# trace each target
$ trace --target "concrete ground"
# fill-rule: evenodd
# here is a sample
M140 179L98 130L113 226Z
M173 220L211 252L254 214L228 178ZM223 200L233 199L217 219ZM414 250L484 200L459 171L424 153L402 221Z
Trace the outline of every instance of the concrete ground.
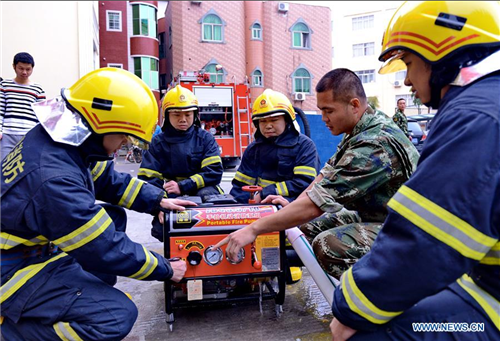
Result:
M331 309L305 268L302 280L292 285L287 285L283 314L277 318L273 299L264 300L261 314L257 300L220 305L180 307L174 309L175 320L172 333L167 326L164 304L165 301L163 283L139 281L121 277L115 287L130 294L138 308L139 315L135 325L131 332L124 341L191 340L217 341L222 340L270 340L277 341L294 340L313 341L331 340L329 325L332 318ZM150 235L151 216L127 210L128 218L127 233L131 239L144 245L151 250L163 254L163 245ZM116 162L116 169L136 176L139 165L125 162L121 156ZM222 187L228 194L234 170L224 173Z

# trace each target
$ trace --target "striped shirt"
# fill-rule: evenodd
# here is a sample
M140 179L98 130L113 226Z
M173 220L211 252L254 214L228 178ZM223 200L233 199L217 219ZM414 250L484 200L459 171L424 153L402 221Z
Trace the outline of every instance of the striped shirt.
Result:
M23 85L18 84L13 80L4 80L0 82L0 132L3 134L20 135L24 135L34 126L39 122L31 105L33 103L38 102L46 99L45 93L41 86L37 84Z

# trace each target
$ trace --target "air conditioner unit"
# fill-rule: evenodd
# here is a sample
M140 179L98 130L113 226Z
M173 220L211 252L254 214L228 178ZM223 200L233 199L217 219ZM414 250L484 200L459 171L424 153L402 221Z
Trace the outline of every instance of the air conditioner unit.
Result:
M402 83L401 81L397 80L394 82L394 87L401 87Z
M280 2L278 4L278 10L281 12L287 12L289 9L289 5L288 3Z
M295 93L294 96L295 101L304 101L306 98L306 94L301 92L297 92L299 93Z

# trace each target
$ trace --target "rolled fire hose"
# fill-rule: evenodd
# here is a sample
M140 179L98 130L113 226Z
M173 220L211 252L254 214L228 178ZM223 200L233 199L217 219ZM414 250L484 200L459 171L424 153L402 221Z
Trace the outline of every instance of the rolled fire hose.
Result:
M311 246L299 228L296 227L290 228L285 231L287 237L297 254L317 285L323 295L331 307L333 300L334 289L338 286L340 282L326 273L320 266L313 251Z

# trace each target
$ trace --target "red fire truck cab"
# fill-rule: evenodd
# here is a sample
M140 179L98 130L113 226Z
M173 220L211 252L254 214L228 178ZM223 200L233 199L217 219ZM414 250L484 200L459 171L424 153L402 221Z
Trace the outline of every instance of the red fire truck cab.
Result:
M240 161L244 151L253 140L253 126L251 120L251 110L250 106L249 89L247 84L223 83L218 84L210 83L208 75L199 74L198 72L181 72L177 80L180 85L192 91L196 96L199 102L200 116L202 127L213 135L219 146L224 168L234 168Z

